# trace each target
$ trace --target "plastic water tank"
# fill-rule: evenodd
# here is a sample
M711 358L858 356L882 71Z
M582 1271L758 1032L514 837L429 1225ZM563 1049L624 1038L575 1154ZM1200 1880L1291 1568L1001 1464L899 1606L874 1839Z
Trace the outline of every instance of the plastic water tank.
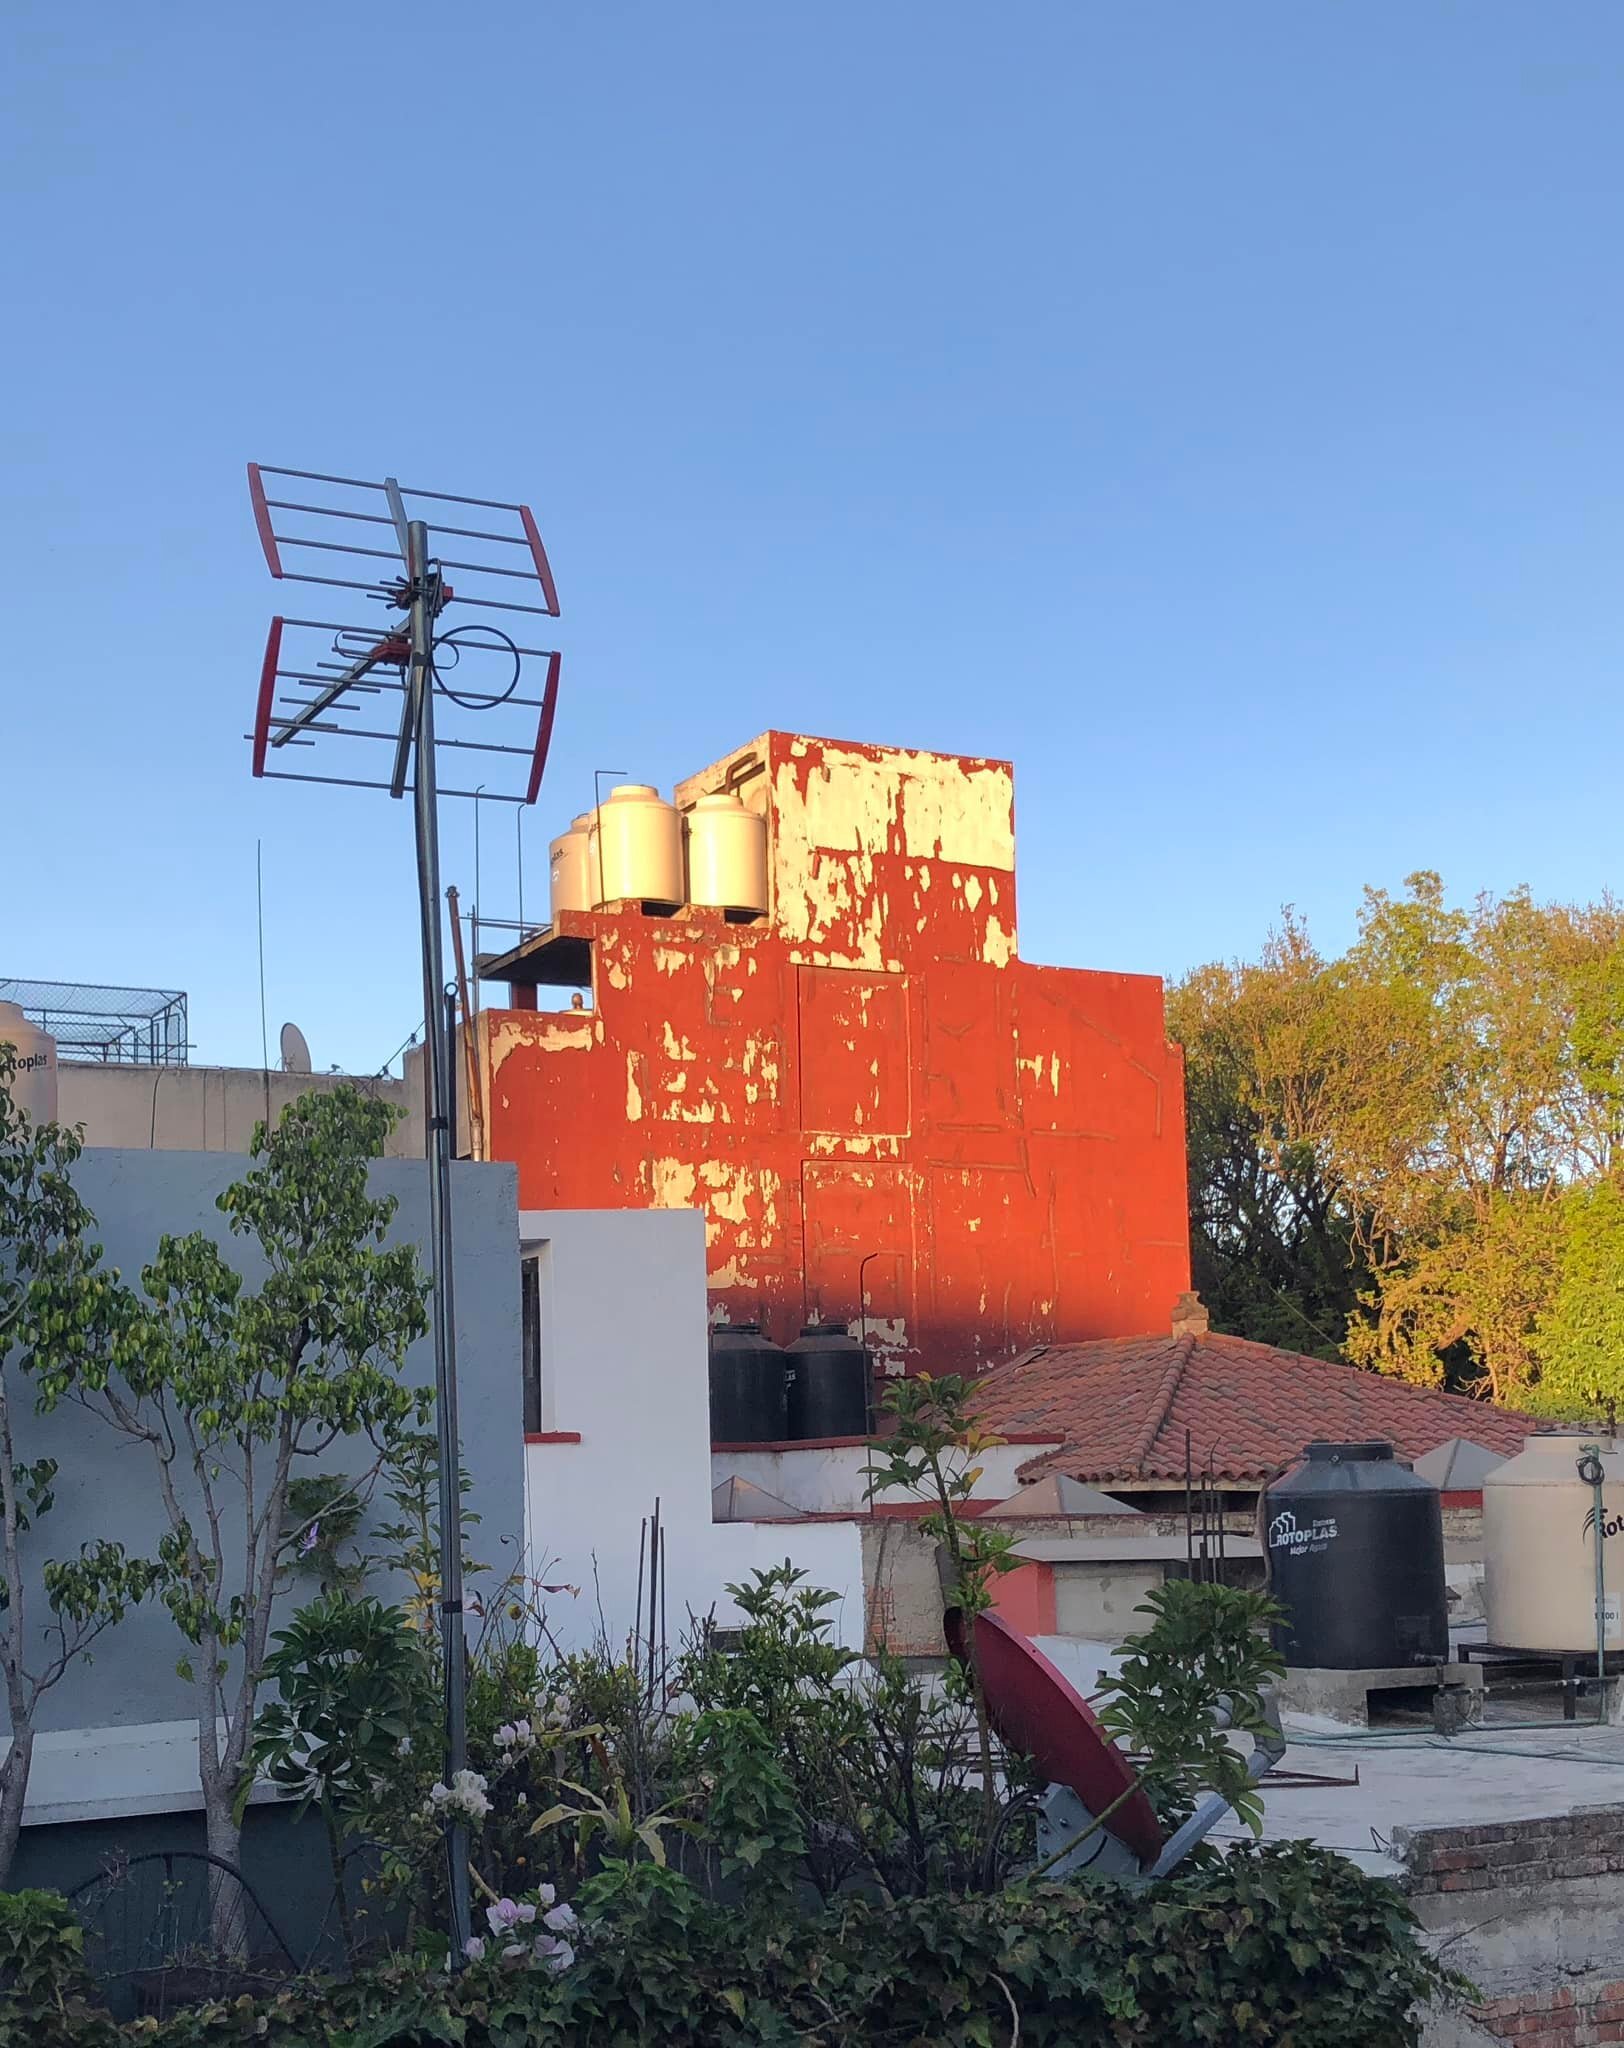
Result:
M653 785L626 784L615 786L591 817L588 864L593 907L627 899L677 906L684 898L682 830L680 816L675 807L661 799Z
M53 1037L28 1020L20 1006L10 1003L0 1003L0 1045L11 1044L16 1067L9 1082L13 1103L24 1111L36 1125L57 1120L58 1111L57 1045Z
M760 1443L784 1441L788 1434L786 1414L786 1362L784 1350L765 1336L757 1322L713 1326L710 1335L709 1368L710 1427L712 1443Z
M1575 1429L1541 1432L1529 1438L1521 1454L1483 1476L1485 1599L1489 1641L1502 1646L1552 1652L1593 1652L1596 1644L1596 1525L1594 1488L1580 1476L1579 1463L1586 1444L1601 1452L1606 1647L1624 1650L1624 1451L1602 1431Z
M1396 1460L1390 1442L1309 1443L1302 1460L1266 1491L1265 1540L1271 1592L1287 1616L1275 1629L1275 1645L1291 1667L1381 1670L1449 1656L1441 1503L1438 1489Z
M767 908L767 835L765 818L749 810L735 794L714 794L699 798L686 815L687 893L690 903L741 912L764 913Z
M591 813L584 813L573 819L568 829L550 842L550 910L554 922L561 911L582 911L592 909L594 901L590 843Z
M808 1323L784 1352L789 1369L788 1398L788 1436L793 1440L867 1436L870 1432L871 1363L868 1351L850 1336L844 1323Z

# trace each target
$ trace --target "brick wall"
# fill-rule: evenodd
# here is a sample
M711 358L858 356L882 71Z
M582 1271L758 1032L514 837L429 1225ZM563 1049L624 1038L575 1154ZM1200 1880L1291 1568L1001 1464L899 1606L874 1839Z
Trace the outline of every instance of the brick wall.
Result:
M1580 1809L1558 1816L1463 1828L1395 1832L1395 1848L1404 1854L1408 1869L1407 1888L1412 1896L1544 1885L1549 1882L1624 1873L1624 1805Z
M1517 2048L1591 2048L1591 2044L1624 2042L1624 1940L1619 1931L1624 1898L1624 1805L1610 1805L1554 1816L1463 1828L1396 1831L1394 1847L1408 1865L1405 1884L1420 1919L1454 1966L1480 1987L1482 2001L1470 2009L1470 2034L1450 2033L1447 2039L1515 2043Z
M1518 2048L1591 2048L1591 2044L1624 2042L1624 1979L1596 1984L1587 1981L1577 1986L1541 1987L1522 1993L1499 1997L1471 2010L1473 2019L1492 2039L1516 2042Z

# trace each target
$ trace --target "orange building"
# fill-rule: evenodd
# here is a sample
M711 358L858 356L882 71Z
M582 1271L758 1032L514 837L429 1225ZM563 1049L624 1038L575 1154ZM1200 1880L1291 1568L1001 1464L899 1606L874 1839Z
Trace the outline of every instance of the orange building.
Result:
M1035 1343L1162 1331L1189 1280L1181 1052L1165 1040L1161 983L1152 977L1030 965L1018 958L1012 767L1003 762L836 742L773 731L678 786L675 804L687 815L705 794L734 792L766 827L767 906L761 915L626 900L556 913L550 928L480 967L485 979L509 982L512 1005L476 1020L489 1157L517 1163L522 1208L699 1207L705 1214L712 1317L759 1321L782 1342L809 1316L862 1322L890 1369L970 1370ZM589 990L585 1008L541 1008L566 989Z

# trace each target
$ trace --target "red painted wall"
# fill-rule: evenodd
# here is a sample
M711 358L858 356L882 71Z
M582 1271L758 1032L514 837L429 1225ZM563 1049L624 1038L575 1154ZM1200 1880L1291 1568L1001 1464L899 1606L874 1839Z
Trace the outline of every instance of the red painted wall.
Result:
M1175 1296L1188 1286L1181 1054L1165 1040L1157 979L1027 965L1015 957L1012 795L1007 765L772 735L679 790L679 801L727 776L768 819L774 902L768 919L742 926L704 909L647 917L637 904L572 915L511 969L516 982L565 944L591 963L590 1011L488 1010L479 1022L490 1156L518 1163L522 1206L700 1206L706 1213L712 1305L788 1341L808 1313L857 1322L859 1263L864 1259L870 1337L894 1367L975 1368L1033 1342L1165 1330ZM738 762L760 757L760 772L739 783Z

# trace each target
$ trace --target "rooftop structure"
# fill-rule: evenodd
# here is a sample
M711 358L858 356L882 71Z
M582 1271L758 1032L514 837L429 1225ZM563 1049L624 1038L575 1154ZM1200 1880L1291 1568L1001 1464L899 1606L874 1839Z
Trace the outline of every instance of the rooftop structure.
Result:
M185 992L13 978L0 980L0 1001L19 1005L28 1019L55 1038L60 1063L119 1064L145 1067L186 1066L189 1054L187 1000Z
M1474 1400L1234 1337L1187 1330L1179 1335L1036 1347L990 1374L983 1399L983 1418L1002 1433L1045 1433L1061 1441L1061 1448L1036 1456L1022 1472L1029 1479L1052 1473L1111 1488L1183 1486L1188 1436L1197 1469L1219 1482L1253 1488L1299 1458L1308 1437L1391 1441L1402 1458L1417 1459L1460 1436L1509 1459L1538 1425L1534 1418ZM1481 1470L1461 1485L1470 1491L1481 1484Z
M676 787L688 831L702 802L735 798L765 825L765 910L673 904L670 882L590 908L561 908L547 930L480 964L483 977L511 984L511 1004L478 1020L490 1157L516 1162L526 1207L699 1208L705 1216L711 1317L760 1321L775 1341L789 1341L809 1315L850 1322L890 1368L977 1369L1040 1339L1123 1335L1166 1326L1173 1301L1189 1285L1181 1053L1166 1041L1159 979L1030 964L1018 958L1012 768L1001 761L834 741L772 730ZM590 988L589 1007L537 1008L541 990ZM601 895L601 854L581 872Z

